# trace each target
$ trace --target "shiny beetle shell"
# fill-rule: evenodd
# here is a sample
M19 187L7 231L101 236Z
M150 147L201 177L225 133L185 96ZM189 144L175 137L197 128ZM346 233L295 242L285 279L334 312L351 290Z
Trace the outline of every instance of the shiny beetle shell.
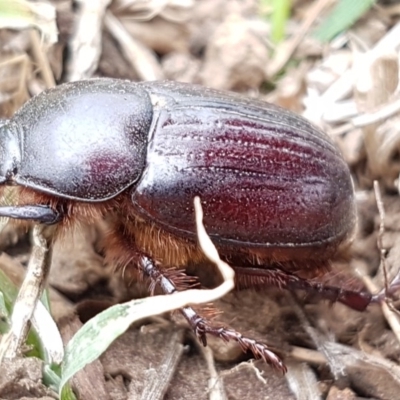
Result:
M18 184L51 194L76 200L89 201L103 201L116 196L139 179L145 165L147 138L152 118L152 107L148 93L135 84L125 84L121 81L103 80L93 80L61 85L43 92L26 103L14 116L9 124L1 130L0 141L0 182L10 179Z
M200 196L204 210L206 229L215 242L223 246L262 249L329 248L333 251L352 234L355 222L354 192L349 170L338 150L326 135L301 117L268 103L194 85L170 82L135 83L110 79L96 79L66 84L46 91L28 102L1 130L1 182L9 181L64 198L87 202L101 202L116 196L124 190L129 190L135 212L145 220L179 237L195 239L193 197Z

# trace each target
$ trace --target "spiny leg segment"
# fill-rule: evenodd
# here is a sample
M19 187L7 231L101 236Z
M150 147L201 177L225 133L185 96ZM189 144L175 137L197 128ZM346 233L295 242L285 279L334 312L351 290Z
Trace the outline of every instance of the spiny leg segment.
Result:
M356 290L351 290L343 287L327 285L317 280L311 279L304 279L285 271L275 268L266 269L262 268L236 267L235 265L234 269L236 273L236 283L239 288L244 288L249 287L256 288L272 286L280 289L293 290L302 290L311 295L317 295L322 298L334 302L340 302L357 311L363 311L372 303L379 303L385 300L386 295L392 295L400 288L400 275L393 280L389 287L388 294L383 291L375 295L366 291Z
M232 329L214 325L201 316L191 307L185 307L179 310L189 324L192 329L203 345L207 346L207 334L217 337L227 342L231 340L238 342L244 352L251 351L256 358L260 358L284 374L287 370L281 359L264 344L250 338L244 336L239 332ZM177 291L176 284L166 274L161 271L149 257L145 256L141 256L139 260L139 266L146 276L150 278L152 286L158 285L165 294L171 294Z

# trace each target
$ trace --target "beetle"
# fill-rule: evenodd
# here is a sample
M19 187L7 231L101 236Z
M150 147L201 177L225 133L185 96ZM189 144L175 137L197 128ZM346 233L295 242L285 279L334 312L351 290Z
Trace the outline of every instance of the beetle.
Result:
M235 94L177 82L134 82L104 78L63 84L45 91L30 100L0 128L0 185L18 185L18 206L0 208L0 215L47 224L56 224L55 238L80 222L106 217L111 221L110 233L104 244L106 259L121 266L133 264L149 277L153 285L159 285L164 293L172 293L180 287L174 271L184 268L189 263L201 263L205 257L197 244L192 198L200 196L204 210L204 225L223 258L235 269L237 286L264 287L270 285L291 289L305 289L358 310L364 310L374 299L370 294L322 285L311 279L324 274L331 266L331 261L351 242L356 224L356 212L353 184L348 167L330 138L302 117L271 104ZM249 350L282 371L286 369L281 360L265 345L243 336L233 329L215 326L189 307L180 310L205 346L207 334L238 341L244 350Z

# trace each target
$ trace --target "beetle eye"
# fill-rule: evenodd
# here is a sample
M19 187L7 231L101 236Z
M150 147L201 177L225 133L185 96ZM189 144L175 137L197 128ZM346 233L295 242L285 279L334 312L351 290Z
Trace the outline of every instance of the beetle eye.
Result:
M0 184L8 180L12 181L14 176L18 174L18 166L20 162L21 158L20 148L17 134L16 133L16 125L14 124L3 121L4 122L0 122Z

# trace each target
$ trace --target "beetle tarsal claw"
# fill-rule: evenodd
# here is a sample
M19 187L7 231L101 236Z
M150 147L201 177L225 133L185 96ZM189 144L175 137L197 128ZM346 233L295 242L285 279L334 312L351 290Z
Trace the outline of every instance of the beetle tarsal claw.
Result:
M0 217L6 217L15 219L26 220L30 220L45 224L53 224L57 222L61 219L61 214L53 209L49 206L41 205L26 205L22 206L4 206L0 207Z

